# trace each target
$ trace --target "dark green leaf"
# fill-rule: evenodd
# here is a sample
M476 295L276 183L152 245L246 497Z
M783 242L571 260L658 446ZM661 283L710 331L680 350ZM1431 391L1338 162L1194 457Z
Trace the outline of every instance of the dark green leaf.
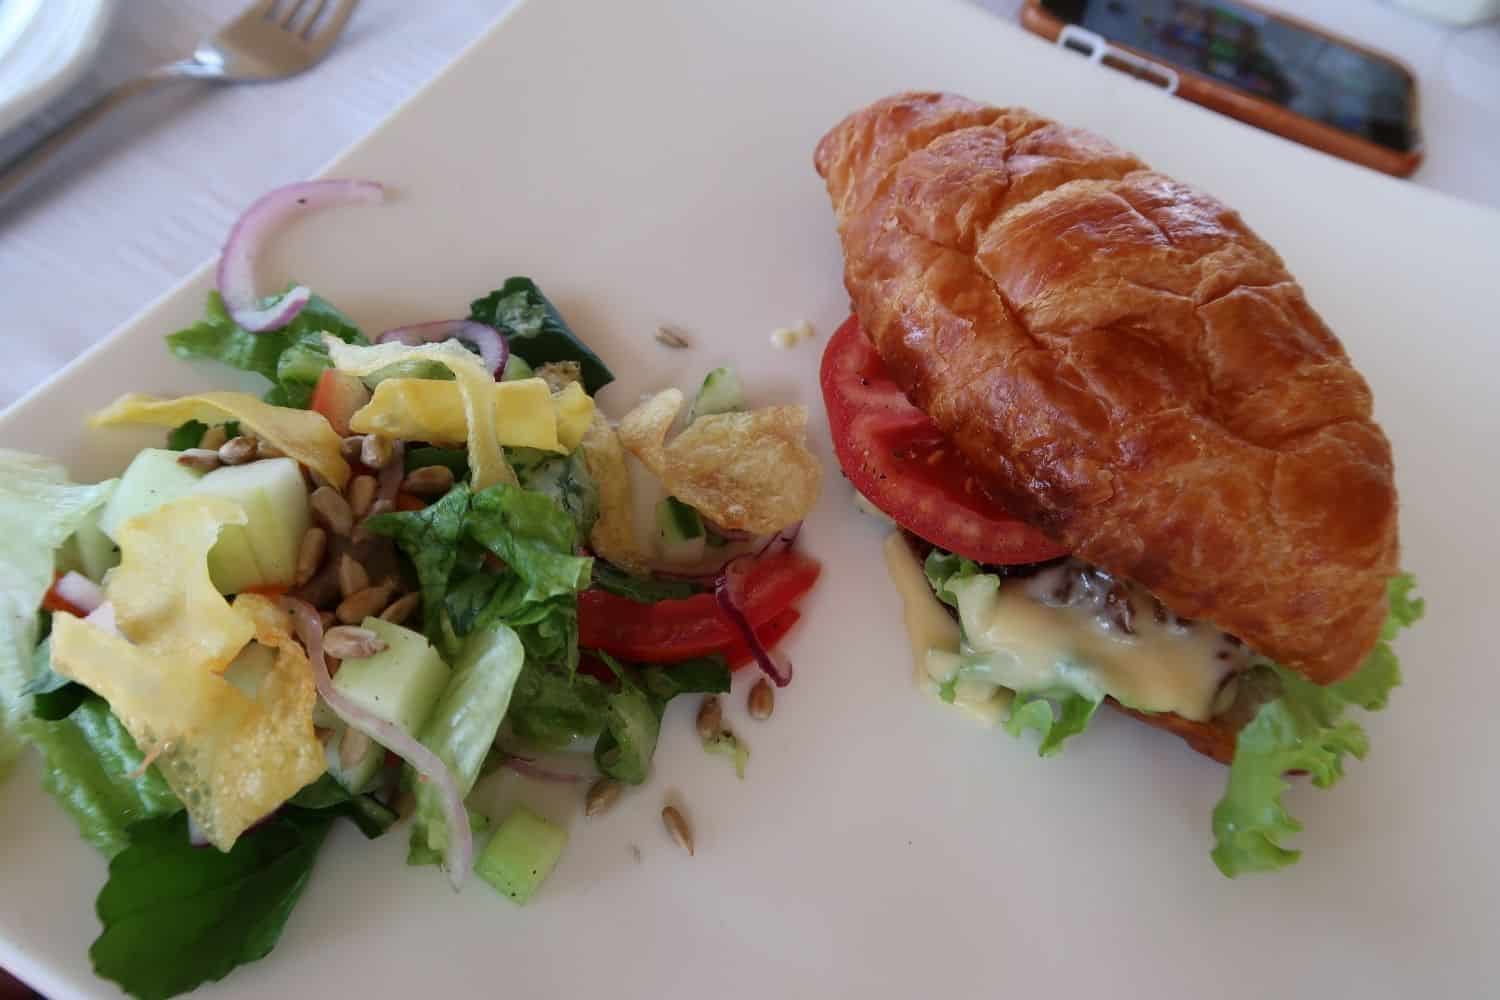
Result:
M530 278L517 276L509 278L500 289L471 303L471 319L498 328L507 338L511 351L534 367L550 362L575 361L580 364L584 388L591 397L613 380L613 375L603 361L579 339L567 325L558 311Z
M589 471L581 449L564 456L552 455L543 461L516 471L522 488L548 497L573 520L578 538L587 538L599 516L599 491Z
M699 693L728 693L731 688L731 673L723 657L715 655L684 661L667 666L647 666L640 671L641 683L649 695L663 704L680 694Z
M454 474L456 480L465 480L470 476L466 450L444 448L432 446L422 446L407 449L404 454L404 467L407 472L428 466L439 465L449 468ZM448 369L442 369L446 374Z
M321 337L326 332L354 345L368 343L360 332L340 311L316 295L284 329L253 334L232 322L217 292L210 292L203 320L166 338L170 350L179 358L213 360L265 377L272 385L266 401L305 409L319 375L330 365Z
M644 604L650 604L666 600L685 599L707 591L707 587L687 581L668 580L654 577L636 577L596 557L593 572L593 585L602 590Z
M659 736L661 709L643 690L627 682L608 697L604 731L595 744L594 759L601 773L627 784L639 784L645 781Z
M350 819L368 839L376 839L388 830L398 819L397 814L370 794L352 795L330 775L326 773L318 779L302 789L289 800L289 804L311 811L322 811L331 816L341 816Z
M95 907L104 930L89 951L96 973L140 1000L164 1000L220 979L237 966L262 958L272 950L308 879L317 854L333 819L329 815L286 807L270 820L242 835L229 853L189 845L186 814L144 821L130 828L130 844L111 861L108 878Z
M26 735L44 755L43 786L75 818L83 838L109 857L118 853L127 846L127 828L141 820L175 813L183 808L153 765L134 777L145 761L135 742L102 699L89 695L65 718L58 721L29 720L25 725Z
M208 425L196 420L189 420L170 431L168 435L167 446L170 450L180 451L197 447L208 429Z
M539 749L561 749L577 739L596 736L603 728L609 691L596 678L580 673L570 678L558 667L550 667L533 658L528 658L517 685L507 718L515 736L527 746Z

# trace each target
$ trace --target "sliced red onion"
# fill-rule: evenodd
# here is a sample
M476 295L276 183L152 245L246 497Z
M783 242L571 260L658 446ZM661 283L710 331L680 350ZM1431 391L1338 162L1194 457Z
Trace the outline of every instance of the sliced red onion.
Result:
M463 794L448 767L430 750L408 733L348 700L334 688L323 652L323 630L317 611L306 602L293 598L282 598L282 604L293 616L297 633L307 651L319 695L345 723L368 736L407 762L439 792L449 839L447 874L455 890L461 888L473 864L473 838Z
M769 651L758 637L744 609L743 590L743 577L756 558L747 556L732 560L716 580L714 586L715 599L719 607L739 632L760 668L778 687L785 687L791 682L793 669L790 661Z
M388 330L377 337L375 343L397 342L410 346L457 340L476 349L485 367L498 379L502 377L509 355L507 340L495 328L472 320L455 319L431 322Z
M102 589L90 579L75 571L69 571L56 581L54 589L58 597L80 610L86 616L91 614L105 603L106 598Z
M227 310L238 325L253 332L274 330L287 325L311 299L311 291L303 286L296 286L269 304L261 307L255 284L255 262L266 240L290 220L301 214L334 205L378 202L384 199L384 188L379 183L365 180L322 180L290 184L270 191L254 202L232 227L218 262L216 284Z
M87 615L84 619L86 623L107 633L120 635L116 619L115 610L111 602L105 601Z
M518 774L535 780L559 783L574 783L586 780L586 776L575 772L559 770L542 765L527 757L515 755L508 755L502 765Z
M393 508L405 475L404 442L400 440L394 440L391 458L378 472L377 500L386 502L390 505L387 509Z

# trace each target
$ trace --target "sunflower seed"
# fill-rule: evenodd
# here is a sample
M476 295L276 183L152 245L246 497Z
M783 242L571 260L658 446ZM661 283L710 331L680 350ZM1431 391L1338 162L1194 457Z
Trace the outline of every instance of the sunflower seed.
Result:
M394 452L394 448L390 440L380 435L372 434L365 436L361 445L360 454L360 461L369 468L377 470L382 468L392 459Z
M285 457L285 452L267 440L259 439L256 445L256 458L260 460L271 459Z
M399 598L391 604L380 614L380 618L393 624L401 624L407 620L415 610L420 602L420 594L412 593Z
M364 759L371 749L372 741L370 737L361 731L350 727L345 730L341 739L339 753L340 761L345 768L351 768Z
M387 606L392 597L393 589L387 585L369 586L347 597L336 607L335 614L340 622L347 625L361 621L365 618L374 615Z
M322 564L327 548L327 532L322 528L314 526L308 528L304 534L299 545L297 560L295 582L299 587L312 579Z
M351 480L348 488L347 495L353 516L357 519L363 518L368 514L375 499L378 484L374 476L366 475L358 475Z
M226 465L239 465L251 461L255 458L257 447L256 441L250 437L242 435L225 442L218 450L218 456L221 462Z
M208 472L218 468L221 464L220 456L216 450L212 450L200 448L193 448L182 451L177 458L177 463L185 467L199 471Z
M452 488L455 479L453 471L445 465L429 465L414 470L406 476L402 484L402 490L413 495L431 497L445 494Z
M670 806L665 806L661 814L663 823L673 840L691 856L695 855L692 832L685 819L677 808Z
M340 447L340 454L347 461L351 463L360 461L364 439L364 435L353 435L342 439Z
M709 695L703 699L696 717L696 729L701 740L708 741L717 736L722 729L723 715L720 699L715 695Z
M655 334L655 338L657 342L667 347L675 349L685 349L690 347L690 342L677 330L668 326L659 326Z
M324 647L327 654L341 660L373 656L386 648L387 644L373 630L347 625L341 625L327 631L324 636Z
M202 449L217 451L228 439L227 431L224 425L220 424L208 428L201 437L198 447Z
M369 587L371 583L368 571L359 561L347 553L340 557L338 569L338 578L341 597L346 598Z
M747 706L749 714L753 719L760 720L768 719L773 714L775 699L774 690L766 680L762 678L756 682L749 692Z
M590 817L601 814L612 808L621 796L622 786L617 782L607 778L601 778L590 786L587 792L585 800L585 816Z
M353 528L353 515L348 503L342 495L330 485L319 486L311 495L309 501L314 517L333 534L348 535Z

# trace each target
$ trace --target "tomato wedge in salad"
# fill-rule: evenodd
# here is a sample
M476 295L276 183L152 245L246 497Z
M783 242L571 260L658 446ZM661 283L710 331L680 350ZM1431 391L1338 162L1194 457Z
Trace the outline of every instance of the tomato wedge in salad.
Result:
M578 599L579 645L585 649L597 649L630 661L664 664L720 653L737 662L750 653L734 624L723 614L712 594L645 604L597 589L581 592ZM793 551L760 558L745 577L743 605L747 617L764 645L774 645L796 621L796 612L788 616L792 604L811 589L822 569L818 563Z
M986 565L1040 562L1067 554L1038 530L1017 519L984 491L971 467L928 416L909 402L889 374L853 315L834 333L823 356L820 378L835 451L845 475L861 494L905 529L939 547Z

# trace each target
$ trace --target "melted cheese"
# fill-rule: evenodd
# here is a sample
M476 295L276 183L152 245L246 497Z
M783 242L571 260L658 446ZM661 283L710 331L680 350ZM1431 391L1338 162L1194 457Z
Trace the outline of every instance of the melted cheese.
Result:
M1027 582L1002 582L998 577L981 575L949 584L958 599L966 650L963 671L1017 691L1030 692L1069 689L1091 697L1104 693L1131 707L1148 712L1172 712L1194 721L1211 719L1216 694L1241 657L1218 630L1206 625L1184 625L1173 620L1157 621L1153 615L1136 615L1129 633L1101 612L1102 600L1053 605L1043 601L1051 580L1044 574Z

